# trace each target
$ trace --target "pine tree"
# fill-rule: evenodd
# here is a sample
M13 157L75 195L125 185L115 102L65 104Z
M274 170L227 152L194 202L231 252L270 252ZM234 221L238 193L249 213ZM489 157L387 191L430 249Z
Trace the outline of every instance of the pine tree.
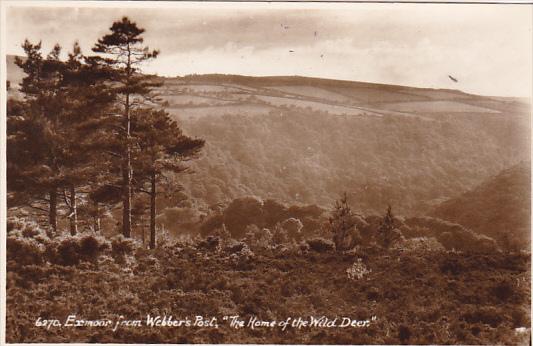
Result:
M119 185L115 184L108 180L104 181L106 182L96 184L88 195L89 199L92 204L89 212L93 219L93 223L92 228L95 233L101 233L101 218L104 213L106 206L113 205L121 201L121 190Z
M123 220L122 225L124 237L131 237L131 230L132 166L131 162L132 158L131 111L144 102L144 97L148 96L151 90L156 84L151 82L149 78L139 73L139 67L141 63L154 58L159 54L157 50L150 51L148 47L143 46L143 40L142 35L145 30L141 28L124 16L120 21L114 22L110 29L111 33L105 35L99 39L93 49L94 53L101 53L101 55L90 58L102 68L111 72L110 82L114 85L114 90L118 97L121 107L120 114L122 118L121 132L122 147L120 153L121 159L123 206Z
M329 219L329 230L333 235L333 239L337 251L346 250L356 244L346 244L347 242L348 236L353 235L359 237L358 231L356 225L355 218L356 214L353 213L348 203L346 191L340 199L335 202L334 208L330 218Z
M66 62L59 60L60 48L57 44L46 58L42 57L40 44L35 45L25 40L23 47L26 53L26 59L16 58L16 64L22 68L26 75L21 84L21 90L26 97L19 108L9 107L12 114L8 122L8 170L10 195L12 204L24 204L34 209L47 212L51 233L57 233L57 217L62 195L70 222L70 231L73 235L77 233L78 217L76 188L91 185L91 179L103 163L97 143L102 139L101 126L107 119L107 111L114 97L100 81L103 77L99 70L85 62L77 43ZM49 205L45 208L43 202Z
M140 191L147 193L150 197L150 248L156 248L156 229L155 225L156 211L156 198L158 193L157 184L165 172L180 173L187 169L183 164L184 161L195 158L206 142L201 139L193 139L183 134L177 123L171 119L164 110L142 109L133 113L132 132L138 140L138 150L135 156L135 164L137 168L136 183ZM143 185L149 185L148 190Z
M378 230L382 242L382 246L387 249L389 248L393 240L394 221L394 217L392 213L392 209L390 205L389 205Z
M108 165L108 161L102 151L109 147L109 143L105 141L106 125L111 121L108 114L115 95L101 82L105 76L92 66L86 63L78 44L76 42L63 71L62 85L64 95L63 126L68 128L69 136L65 136L65 140L62 144L62 150L65 173L65 187L63 194L65 203L69 209L68 213L70 222L70 233L75 236L78 226L77 189L84 186L92 186L97 183L103 169Z
M60 86L62 64L59 58L60 48L57 44L45 59L41 54L41 43L33 44L26 40L22 46L26 54L25 59L16 58L15 62L26 74L22 81L20 90L24 95L23 111L17 116L8 116L7 133L8 189L10 190L11 202L18 204L22 203L36 210L45 212L48 216L48 222L52 235L57 232L58 189L65 179L60 171L61 159L61 146L63 134L61 124L61 118L63 106L63 99Z

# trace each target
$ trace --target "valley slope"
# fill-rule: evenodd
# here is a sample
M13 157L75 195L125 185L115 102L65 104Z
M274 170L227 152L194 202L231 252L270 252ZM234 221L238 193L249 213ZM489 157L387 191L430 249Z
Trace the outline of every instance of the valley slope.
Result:
M500 242L503 247L518 248L529 248L530 239L531 191L531 181L530 162L523 162L513 167L508 169L489 179L473 189L447 201L438 206L432 213L436 217L458 223L478 233L486 235Z
M235 198L252 195L265 199L270 198L292 204L316 204L328 208L341 193L346 191L354 208L365 213L382 213L389 203L398 214L411 215L424 214L443 201L467 191L489 177L529 157L529 105L520 99L471 95L455 90L441 90L300 77L251 77L227 75L193 75L173 78L153 77L165 83L158 91L161 104L178 121L188 134L206 139L207 145L201 158L191 163L192 173L176 177L176 181L183 185L184 191L195 202L194 206L206 211L213 204L226 204ZM20 82L21 73L13 63L13 57L8 57L8 78L13 86Z

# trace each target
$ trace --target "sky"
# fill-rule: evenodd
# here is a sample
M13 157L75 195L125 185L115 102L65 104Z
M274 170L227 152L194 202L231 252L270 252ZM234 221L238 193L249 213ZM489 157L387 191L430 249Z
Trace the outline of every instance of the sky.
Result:
M196 3L152 4L128 3L129 8L112 3L79 3L69 6L65 2L49 7L39 4L10 4L6 12L6 54L22 54L21 44L26 38L33 42L41 41L46 52L57 42L67 50L78 40L84 53L89 54L96 40L107 33L112 22L126 16L145 29L145 45L161 51L161 55L143 69L147 72L167 76L181 76L189 74L222 73L261 76L295 75L434 88L449 88L482 95L532 97L533 5L376 4L230 3Z

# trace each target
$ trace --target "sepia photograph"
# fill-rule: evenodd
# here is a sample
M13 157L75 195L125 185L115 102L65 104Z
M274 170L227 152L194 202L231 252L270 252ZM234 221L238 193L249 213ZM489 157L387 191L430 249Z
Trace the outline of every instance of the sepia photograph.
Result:
M0 174L1 344L98 344L531 345L531 125L533 90L533 4L320 2L14 1L1 1L1 89Z

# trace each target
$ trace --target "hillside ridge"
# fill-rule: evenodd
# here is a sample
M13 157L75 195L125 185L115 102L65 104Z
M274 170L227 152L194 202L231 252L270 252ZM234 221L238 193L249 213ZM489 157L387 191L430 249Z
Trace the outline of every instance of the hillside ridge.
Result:
M473 188L438 205L430 214L443 219L458 223L473 230L478 233L489 236L499 241L502 246L513 248L529 248L530 239L531 191L531 162L523 161L494 175Z

